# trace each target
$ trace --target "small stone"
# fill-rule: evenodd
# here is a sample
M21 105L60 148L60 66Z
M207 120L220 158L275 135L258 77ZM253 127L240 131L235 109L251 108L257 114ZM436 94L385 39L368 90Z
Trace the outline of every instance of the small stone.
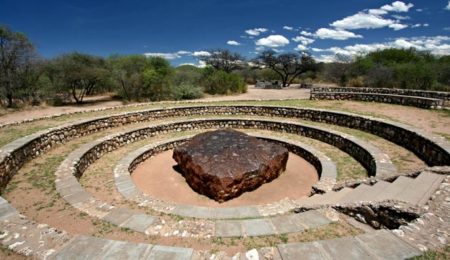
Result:
M257 250L256 249L252 249L252 250L246 252L245 255L247 260L259 260L259 255Z
M441 244L446 245L447 243L446 239L443 237L439 237L441 236L437 237L437 238Z
M392 230L392 232L396 235L400 237L404 237L404 232L402 230L396 229L397 230Z

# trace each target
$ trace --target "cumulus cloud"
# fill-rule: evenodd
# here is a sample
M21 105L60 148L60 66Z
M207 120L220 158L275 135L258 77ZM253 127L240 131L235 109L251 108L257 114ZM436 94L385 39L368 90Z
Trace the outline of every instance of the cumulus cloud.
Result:
M304 45L300 44L295 48L295 50L300 51L304 51L308 50L308 47Z
M415 6L411 3L406 4L403 2L399 1L395 1L390 5L385 5L381 7L381 9L390 12L408 12L411 7Z
M189 51L183 50L182 50L175 52L171 53L155 52L150 52L144 53L145 56L150 57L161 57L170 60L177 59L187 55L192 55L193 53Z
M301 31L300 34L306 36L313 36L313 33L305 31Z
M350 38L362 38L362 36L346 30L338 29L337 30L325 28L320 28L315 32L315 36L321 39L327 39L342 40L346 40Z
M231 40L227 41L228 46L229 45L236 46L242 45L238 42L233 40Z
M249 29L245 31L248 35L255 36L259 36L260 34L268 31L268 29L264 28L256 28L252 29Z
M210 56L211 54L210 52L206 51L194 51L192 55L196 57L206 56Z
M288 44L289 44L289 40L285 37L281 35L270 35L270 36L263 38L260 39L256 41L256 45L261 46L267 47L274 48L282 47Z
M408 27L408 25L406 25L398 23L393 23L395 24L391 24L387 27L394 29L395 31L400 30L401 30Z
M324 54L322 58L324 59L328 59L332 56L340 55L349 56L353 56L367 53L372 52L377 50L381 50L389 48L403 48L405 49L414 48L420 51L428 51L436 55L450 55L450 37L446 36L419 36L421 37L398 38L392 41L388 42L381 43L363 44L359 44L351 45L343 47L333 47L326 49L321 49L313 48L312 50L316 52L327 52L331 54Z
M400 20L405 20L411 18L408 16L392 15L397 20L390 19L383 16L391 12L408 12L414 5L411 3L406 4L400 1L396 1L391 4L385 5L377 9L373 9L365 10L349 16L343 18L343 19L332 22L330 25L338 29L345 30L368 29L375 29L380 28L387 27L391 28L395 30L400 30L406 28L407 26L400 23Z
M304 45L308 45L313 43L316 41L313 39L302 36L297 36L291 39L295 42L299 42Z
M283 29L287 30L292 31L294 28L290 26L283 26Z
M349 30L360 29L373 29L385 27L391 24L395 23L395 21L388 19L386 19L380 16L368 13L361 13L363 12L350 16L346 17L340 20L334 22L330 25L339 29Z
M143 54L148 57L159 57L164 58L169 60L176 59L181 57L182 56L176 53L162 53L156 52L158 53L152 52L148 52Z
M445 10L450 10L450 0L445 8Z
M393 15L391 16L398 20L407 20L412 18L409 16L395 15Z
M179 55L188 55L192 53L189 51L181 50L176 53Z

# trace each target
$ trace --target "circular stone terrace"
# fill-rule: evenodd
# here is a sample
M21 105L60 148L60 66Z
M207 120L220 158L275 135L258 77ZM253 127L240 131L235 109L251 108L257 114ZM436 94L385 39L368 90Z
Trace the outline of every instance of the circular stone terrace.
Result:
M184 103L146 104L44 118L32 121L2 126L0 142L3 146L0 150L0 241L5 249L0 255L4 258L29 257L47 259L107 258L112 259L295 259L314 257L338 259L403 259L421 255L430 250L439 252L448 247L450 180L450 144L448 140L450 119L447 112L384 104L374 107L369 103L333 101L291 101ZM227 202L220 204L192 191L172 167L176 164L170 157L172 149L200 133L221 128L231 128L286 147L290 153L286 172L271 182ZM421 129L409 124L412 114L421 122Z

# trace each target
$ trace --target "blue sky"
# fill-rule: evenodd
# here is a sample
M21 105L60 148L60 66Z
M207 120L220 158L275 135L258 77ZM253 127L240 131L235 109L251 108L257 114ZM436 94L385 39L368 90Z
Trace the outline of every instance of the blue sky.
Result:
M334 1L316 0L312 1L292 0L193 0L187 1L175 0L153 1L124 0L116 1L53 1L0 0L0 23L9 26L12 30L25 32L35 44L40 54L46 57L52 57L67 52L76 51L105 56L112 54L138 54L157 55L169 58L174 65L189 63L200 65L197 59L198 55L207 55L207 50L213 48L227 48L251 58L264 49L273 49L279 52L308 51L318 59L324 61L332 61L336 54L353 55L381 48L396 47L414 47L421 50L429 50L436 54L450 54L450 0L418 0L406 1L356 0Z

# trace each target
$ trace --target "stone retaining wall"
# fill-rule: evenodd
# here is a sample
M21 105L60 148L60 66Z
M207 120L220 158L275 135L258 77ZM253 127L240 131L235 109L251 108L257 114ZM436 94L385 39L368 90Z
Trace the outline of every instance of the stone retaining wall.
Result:
M427 98L447 100L450 100L450 92L438 91L431 91L421 90L407 89L385 88L371 88L349 87L313 87L311 90L311 94L327 92L336 93L342 92L361 93L384 94L421 97Z
M379 154L371 152L375 150L367 144L363 144L359 141L349 136L345 136L336 132L323 129L318 127L286 122L279 122L266 120L234 119L219 118L217 119L197 119L170 123L135 129L128 132L116 135L105 140L92 147L83 157L81 157L77 166L78 172L81 173L94 161L101 156L108 152L116 149L125 144L157 135L178 131L186 131L202 129L227 128L241 129L258 129L296 134L316 139L330 144L348 153L363 165L370 176L381 174L387 174L392 171L397 172L389 163L384 163Z
M431 166L448 165L450 161L450 145L445 139L424 134L420 129L389 121L347 113L315 109L306 109L290 107L256 106L199 106L195 107L182 107L146 110L80 121L73 124L68 124L39 132L16 140L2 147L0 151L0 187L4 188L12 176L23 164L57 144L65 142L75 138L103 130L128 124L148 121L160 118L211 115L235 115L270 116L298 118L319 122L334 124L357 129L377 135L406 148L414 153Z
M315 100L352 100L370 102L377 102L386 103L409 106L413 106L421 108L441 109L444 105L444 100L431 98L427 98L411 96L398 95L388 94L364 93L344 92L317 92L315 93L311 92L310 99Z

